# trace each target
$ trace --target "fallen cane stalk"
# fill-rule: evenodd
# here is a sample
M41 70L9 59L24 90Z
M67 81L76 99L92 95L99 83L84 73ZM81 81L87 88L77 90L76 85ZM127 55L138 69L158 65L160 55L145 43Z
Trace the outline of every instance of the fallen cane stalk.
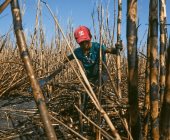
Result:
M97 128L105 135L107 135L105 137L113 140L115 139L111 136L105 131L96 124L82 112L75 104L75 107L78 111L79 112L83 115L84 119L85 118L92 124Z
M130 140L133 140L132 136L129 130L128 131L128 127L126 119L122 119L118 111L114 108L115 111L119 117L123 124L130 138ZM123 111L122 113L124 113ZM121 109L121 111L122 111L122 110Z
M72 132L77 136L83 140L87 140L87 139L72 129L59 120L51 115L50 116L51 118L58 122L58 123L66 128ZM56 115L56 113L55 112L51 112L51 113Z

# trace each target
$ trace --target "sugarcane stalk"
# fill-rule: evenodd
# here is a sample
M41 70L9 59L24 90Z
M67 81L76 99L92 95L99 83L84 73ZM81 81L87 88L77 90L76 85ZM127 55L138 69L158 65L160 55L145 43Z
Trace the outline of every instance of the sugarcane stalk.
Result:
M48 139L52 140L56 140L57 138L53 127L52 126L49 116L47 108L45 102L45 100L42 93L40 86L36 78L36 76L33 69L28 51L26 45L26 41L23 32L21 16L20 11L18 0L13 0L11 3L11 8L13 19L14 29L16 37L17 43L17 44L19 48L21 59L22 59L26 70L31 84L31 86L33 90L33 95L36 103L39 110L42 121L44 124L45 129Z
M38 18L40 11L40 0L38 0L37 4L36 15L35 24L33 36L32 35L30 47L31 51L31 58L35 57L34 56L34 54L35 46L34 48L36 37L37 39L37 34L38 22Z
M112 40L111 45L112 46L113 46L114 40L114 36L116 24L116 0L114 0L114 14L113 12L114 16L113 29L111 40Z
M12 0L5 0L5 2L0 5L0 15L3 11L9 4Z
M160 139L162 140L166 140L170 139L170 81L169 83L170 79L170 38L169 41L169 46L167 51L167 55L168 55L166 59L166 88L163 102L160 115Z
M148 138L148 130L149 124L150 108L150 45L149 38L150 36L148 31L147 42L147 56L145 74L145 92L144 107L144 117L143 132L143 136L144 140L147 140Z
M40 65L43 70L44 70L44 60L43 62L44 58L44 33L42 23L42 14L40 9L40 57L39 55L40 59ZM41 72L40 75L42 74Z
M12 29L11 26L10 28L6 35L5 34L5 38L2 43L0 49L0 54L8 41L8 38L10 33Z
M116 50L117 49L116 57L117 71L117 87L118 93L121 99L121 97L122 97L120 85L121 83L121 61L120 50L118 46L117 46ZM122 0L118 0L118 11L117 26L117 44L121 44L121 26L122 12Z
M138 106L138 67L137 48L137 27L136 23L137 19L137 0L128 0L127 5L127 40L128 58L128 94L129 110L129 128L131 131L132 136L134 140L136 140L140 139L141 133L141 128L139 111Z
M98 88L98 92L97 97L100 104L101 104L101 98L102 82L102 56L103 58L102 53L102 41L103 25L103 21L102 23L103 17L103 11L102 4L100 4L98 8L98 18L99 26L100 36L99 40L100 44L99 57L99 67L98 65L99 69L99 75L98 79L99 77L98 81L99 79ZM101 133L99 129L96 131L96 140L101 140ZM100 125L101 121L101 114L99 111L97 114L98 121L98 125Z
M151 112L151 135L152 139L157 140L159 140L159 131L158 110L159 106L158 89L158 57L157 59L158 51L158 0L150 0L149 13L149 28L150 38L149 38L151 50L150 53L150 102L151 108L150 106Z
M96 42L97 37L96 36L96 29L94 16L94 9L91 15L93 25L94 33L94 39Z
M165 29L166 30L165 28L166 24L165 26L166 22L166 9L165 0L159 0L160 6L159 15L160 15L159 19L160 17L160 92L159 90L160 94L160 100L162 105L163 101L163 98L165 90L165 74L166 76L165 67L165 57L166 41L166 33Z

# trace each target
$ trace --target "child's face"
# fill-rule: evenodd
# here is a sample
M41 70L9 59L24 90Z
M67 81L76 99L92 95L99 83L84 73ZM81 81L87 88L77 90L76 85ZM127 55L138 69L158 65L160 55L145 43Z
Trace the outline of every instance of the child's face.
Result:
M79 44L81 48L85 50L89 50L91 46L91 41L84 41Z

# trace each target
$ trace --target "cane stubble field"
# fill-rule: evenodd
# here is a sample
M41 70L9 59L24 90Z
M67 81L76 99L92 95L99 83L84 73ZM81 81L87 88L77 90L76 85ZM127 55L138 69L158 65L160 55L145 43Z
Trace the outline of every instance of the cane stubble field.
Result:
M68 21L67 29L63 29L55 13L45 1L37 0L35 17L35 26L33 31L29 34L25 32L23 24L21 29L20 26L24 22L16 18L18 13L24 16L24 9L23 2L15 0L0 1L1 5L0 12L3 8L3 3L8 3L7 7L11 5L13 16L13 22L11 26L5 34L0 34L0 134L0 139L27 140L38 140L55 139L50 135L56 135L57 139L62 140L76 140L83 139L91 140L120 139L125 140L156 139L170 139L169 108L169 60L170 54L168 34L168 17L166 13L166 4L164 0L150 0L148 14L148 27L142 35L138 31L140 25L138 21L137 4L136 0L127 0L126 23L126 31L122 31L122 22L123 12L122 4L124 1L118 0L114 0L113 13L109 12L102 2L97 3L91 13L91 28L93 35L92 41L96 41L109 47L114 47L115 43L123 42L123 51L118 51L117 55L107 54L107 66L101 65L107 69L108 79L103 85L95 85L86 79L86 77L81 62L75 60L70 61L66 64L63 63L69 54L78 46L74 38L74 22ZM55 28L53 37L47 41L48 36L43 25L43 17L42 12L45 8L47 13L49 12L54 24ZM16 14L16 3L21 5ZM114 22L110 24L108 19L112 16ZM126 32L126 37L121 38L122 32ZM18 40L26 40L26 45L21 41ZM54 133L50 133L51 128L54 129ZM48 121L50 122L48 127Z

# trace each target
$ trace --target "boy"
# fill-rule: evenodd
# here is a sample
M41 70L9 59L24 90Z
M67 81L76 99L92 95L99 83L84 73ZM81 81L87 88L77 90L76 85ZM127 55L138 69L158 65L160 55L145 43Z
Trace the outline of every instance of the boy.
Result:
M76 41L79 45L80 47L75 49L74 52L77 59L81 61L85 70L86 75L89 81L93 82L91 83L96 83L97 80L98 82L99 72L99 61L100 55L99 57L100 51L100 46L102 47L102 60L105 64L106 62L106 53L116 54L118 49L122 50L122 45L121 41L120 44L116 44L116 48L106 48L106 46L105 45L101 45L99 43L95 42L91 42L92 36L89 29L87 27L83 26L79 26L75 31L74 34L74 38L75 36ZM103 68L102 79L103 82L107 80L106 76ZM74 59L73 55L72 54L68 56L69 61L70 60Z

